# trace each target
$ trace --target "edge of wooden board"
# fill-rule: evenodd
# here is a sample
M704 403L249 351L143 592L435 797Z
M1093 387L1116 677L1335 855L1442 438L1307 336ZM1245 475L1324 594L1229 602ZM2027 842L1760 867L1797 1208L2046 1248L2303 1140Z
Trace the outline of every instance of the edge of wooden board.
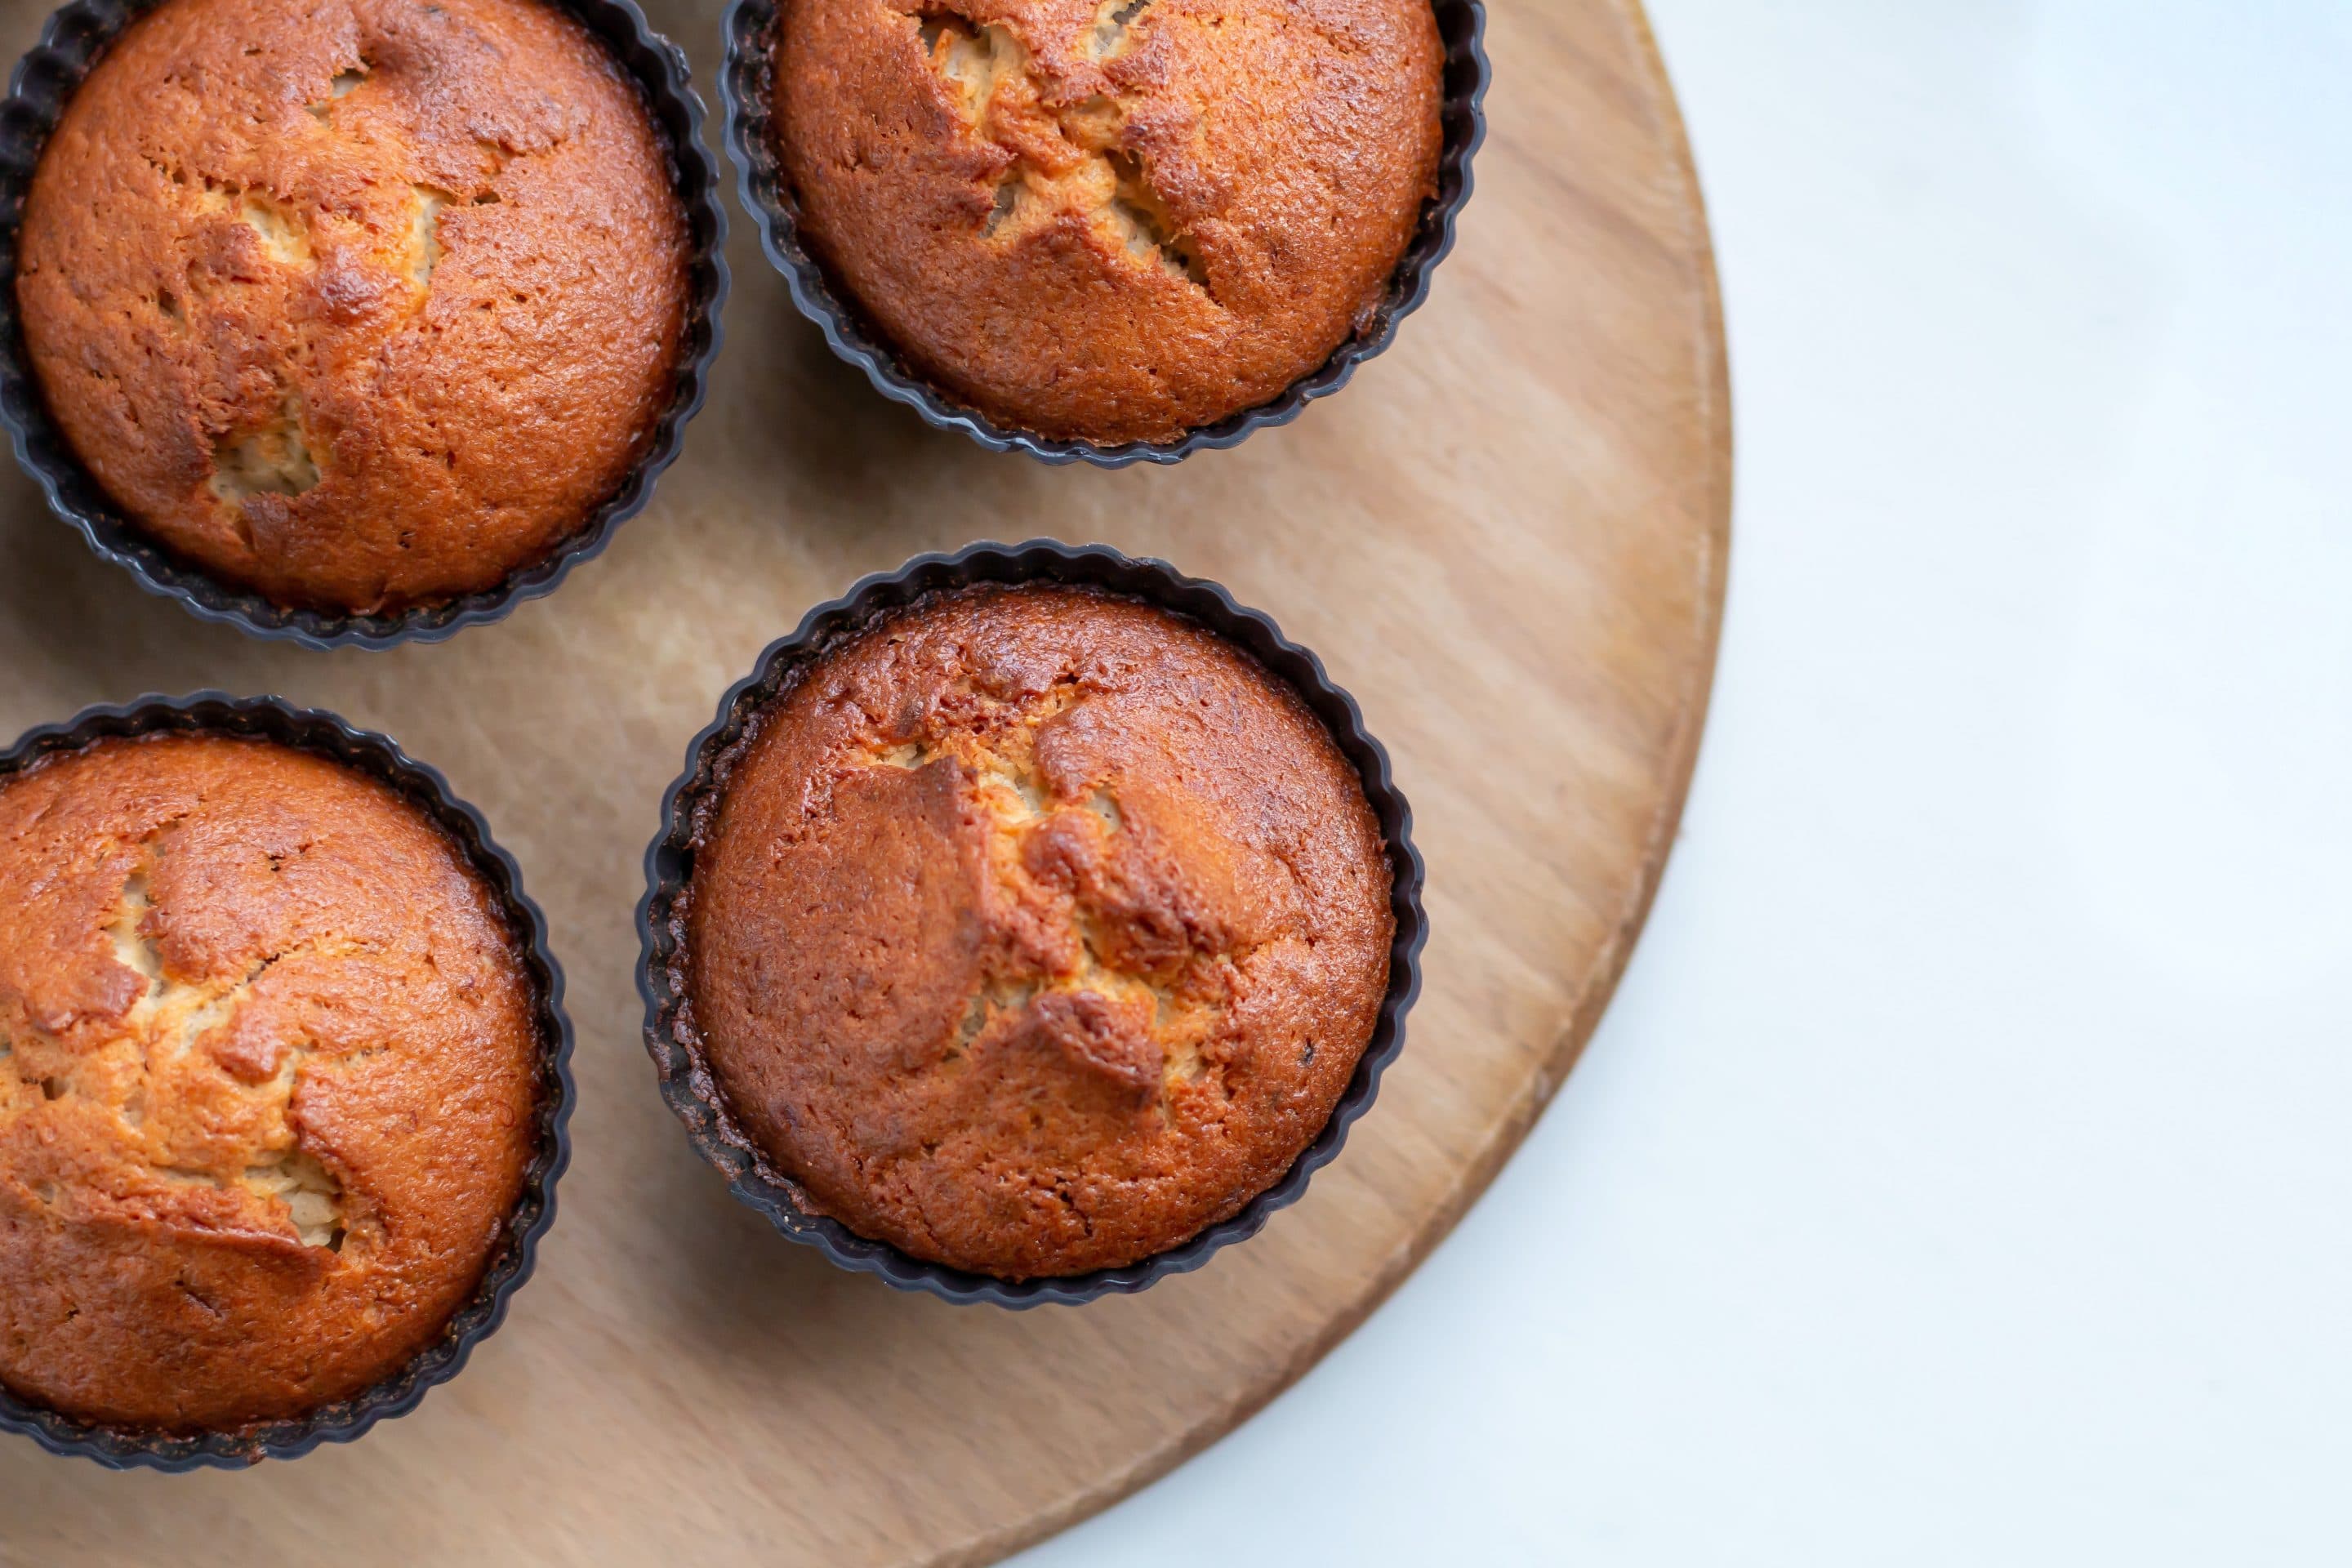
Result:
M1430 1217L1370 1278L1365 1289L1272 1373L1212 1415L1057 1508L933 1556L927 1568L983 1568L1076 1525L1155 1481L1227 1435L1288 1389L1384 1303L1453 1228L1499 1173L1575 1066L1612 996L1652 908L1687 798L1711 696L1725 604L1733 474L1733 442L1728 363L1718 278L1704 198L1675 94L1641 0L1617 0L1615 10L1628 38L1628 55L1644 73L1656 138L1684 185L1687 252L1695 267L1696 373L1708 465L1705 487L1697 657L1667 753L1673 779L1651 826L1638 883L1544 1063Z

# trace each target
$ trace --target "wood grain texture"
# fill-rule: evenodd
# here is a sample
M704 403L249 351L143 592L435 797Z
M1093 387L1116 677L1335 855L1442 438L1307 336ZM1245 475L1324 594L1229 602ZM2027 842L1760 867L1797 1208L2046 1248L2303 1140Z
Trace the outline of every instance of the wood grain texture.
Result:
M1729 422L1718 307L1704 219L1671 95L1633 0L1501 0L1490 21L1492 128L1456 250L1394 348L1297 424L1168 470L1054 470L929 431L827 354L738 222L735 294L712 399L651 508L558 595L442 647L327 657L252 643L146 597L49 516L12 466L0 483L0 733L153 689L277 691L393 733L484 809L548 910L580 1033L577 1155L539 1272L463 1376L356 1445L247 1474L117 1475L0 1440L0 1562L57 1563L757 1562L890 1565L985 1563L1107 1504L1215 1439L1297 1377L1395 1287L1491 1179L1570 1067L1623 966L1669 847L1699 736L1721 608L1729 498ZM1036 534L1109 542L1219 579L1320 652L1391 750L1430 864L1428 980L1402 1058L1339 1163L1259 1237L1137 1298L1015 1315L897 1294L780 1241L697 1160L658 1099L640 1044L631 917L659 795L723 689L812 603L919 550ZM654 23L688 45L706 85L716 62L717 0L655 0ZM40 8L5 0L7 47L29 44Z

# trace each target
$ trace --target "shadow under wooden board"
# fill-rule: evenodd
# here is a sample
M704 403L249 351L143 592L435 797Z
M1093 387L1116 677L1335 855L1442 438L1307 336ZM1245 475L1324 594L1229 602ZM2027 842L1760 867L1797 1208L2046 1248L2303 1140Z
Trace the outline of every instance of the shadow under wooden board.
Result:
M280 693L392 733L484 809L548 912L579 1031L576 1155L538 1274L462 1376L355 1445L242 1474L118 1475L0 1437L0 1562L205 1564L305 1560L329 1549L341 1564L711 1561L882 1565L986 1563L1100 1508L1213 1441L1299 1376L1394 1288L1484 1189L1573 1063L1629 955L1672 840L1705 711L1723 596L1731 462L1726 371L1709 241L1676 110L1643 16L1631 0L1502 0L1490 16L1491 126L1456 249L1395 347L1296 424L1169 469L1052 469L929 430L825 352L737 217L734 296L711 400L648 510L556 595L443 647L329 657L251 642L143 595L51 516L12 464L0 476L0 740L99 700L206 687ZM812 604L920 550L1044 534L1166 557L1271 613L1358 695L1416 810L1433 933L1405 1052L1339 1162L1258 1237L1138 1297L1017 1314L898 1294L783 1242L726 1194L659 1100L640 1040L632 915L660 794L722 690ZM707 95L718 54L718 0L654 0L653 22L687 47ZM28 46L45 7L0 0L8 53Z

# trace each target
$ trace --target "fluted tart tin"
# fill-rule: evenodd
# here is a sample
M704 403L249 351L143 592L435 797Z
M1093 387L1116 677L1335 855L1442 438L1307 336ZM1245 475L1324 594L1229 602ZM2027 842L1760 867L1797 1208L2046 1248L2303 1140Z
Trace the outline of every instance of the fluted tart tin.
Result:
M555 1218L555 1186L570 1160L569 1120L577 1096L571 1068L574 1033L563 1005L564 974L550 949L544 915L523 889L519 866L493 837L480 811L457 795L438 771L410 757L389 737L357 728L331 712L296 707L280 699L205 691L184 697L147 696L128 704L90 707L65 721L35 728L0 754L0 783L52 756L76 752L102 740L164 734L202 734L265 740L324 757L387 784L446 834L493 895L522 955L541 1047L534 1145L521 1192L473 1294L430 1344L383 1382L296 1418L253 1423L233 1428L173 1433L93 1423L62 1414L0 1389L0 1431L21 1433L54 1454L89 1458L108 1468L186 1471L299 1458L323 1444L352 1441L380 1422L412 1412L430 1390L457 1375L474 1349L502 1323L514 1294L532 1272L540 1243Z
M1049 464L1086 463L1106 468L1175 463L1201 450L1234 447L1257 430L1296 420L1308 403L1339 391L1361 365L1391 344L1400 322L1426 300L1435 268L1454 247L1458 218L1473 190L1471 162L1485 136L1484 98L1491 76L1483 41L1485 13L1481 0L1433 0L1444 55L1441 147L1436 187L1380 302L1323 363L1267 402L1167 441L1101 445L1083 440L1048 437L998 424L915 374L810 253L799 236L797 204L776 154L772 121L772 55L778 0L731 0L723 21L725 50L720 83L727 148L738 170L740 200L756 222L766 256L785 279L794 304L819 330L835 355L862 370L878 394L910 408L929 426L962 434L994 452L1020 452Z
M646 1010L645 1036L664 1097L698 1152L724 1176L733 1195L766 1216L786 1239L817 1248L838 1266L951 1301L1021 1309L1049 1303L1075 1304L1142 1289L1167 1277L1199 1268L1219 1250L1256 1234L1273 1215L1302 1196L1313 1173L1338 1156L1351 1127L1372 1105L1383 1072L1402 1049L1405 1016L1420 989L1420 957L1426 936L1422 859L1412 840L1410 806L1392 781L1387 752L1365 727L1358 703L1329 679L1315 654L1287 638L1266 615L1240 605L1221 584L1187 576L1162 561L1130 557L1109 547L1034 541L1020 544L976 543L950 554L923 554L809 611L796 630L766 648L751 674L725 693L715 719L689 745L685 771L667 791L646 860L647 890L638 912L642 953L638 978ZM1387 984L1370 1037L1327 1123L1279 1179L1230 1217L1136 1263L1080 1275L1010 1280L919 1259L815 1211L799 1187L738 1126L695 1038L682 978L686 916L705 810L723 795L736 752L758 714L787 692L822 656L884 616L932 595L976 584L1040 583L1089 585L1172 610L1241 647L1298 693L1358 773L1377 822L1391 874L1392 929Z
M703 139L704 105L693 89L685 52L651 28L635 0L553 0L606 47L639 90L665 146L688 227L688 308L671 398L624 482L567 538L491 588L404 610L362 614L282 605L184 562L127 517L74 453L47 406L26 352L16 290L25 201L44 149L74 93L116 37L162 0L74 0L49 16L35 47L17 63L0 112L0 416L20 466L38 483L51 507L102 558L126 570L147 593L173 601L201 619L234 626L249 636L316 648L382 649L409 642L436 642L505 617L522 603L553 594L573 568L603 552L621 525L646 507L658 479L678 455L686 426L702 407L721 340L720 315L730 284L723 249L728 229L718 161Z

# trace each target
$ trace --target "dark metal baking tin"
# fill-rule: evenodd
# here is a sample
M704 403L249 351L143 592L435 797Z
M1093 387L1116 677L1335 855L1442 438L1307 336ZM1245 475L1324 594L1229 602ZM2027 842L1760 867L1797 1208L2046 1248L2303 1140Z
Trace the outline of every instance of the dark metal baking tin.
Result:
M17 64L0 110L0 414L20 465L39 483L53 510L78 531L100 556L129 571L144 591L176 601L202 619L232 625L252 637L319 647L386 648L404 642L439 642L469 626L499 621L521 603L553 593L574 566L601 553L621 524L646 506L657 478L677 456L684 427L705 402L709 371L721 344L720 314L730 283L722 248L728 230L717 160L702 141L703 105L690 85L686 54L649 26L635 0L554 0L605 44L642 90L665 139L694 249L688 270L690 299L673 400L657 423L648 451L618 490L549 555L517 571L495 588L397 613L362 615L284 607L179 559L125 517L77 458L49 416L25 348L16 294L17 247L25 199L44 146L73 93L117 35L162 0L76 0L50 16L35 47Z
M326 1443L353 1441L379 1421L409 1413L432 1387L457 1375L474 1348L501 1323L513 1293L531 1273L540 1240L554 1220L556 1183L570 1161L569 1120L576 1096L571 1065L574 1034L563 1007L563 973L550 950L543 915L523 889L518 864L495 842L480 812L451 792L442 773L408 757L390 737L355 728L331 712L297 708L275 697L244 698L208 690L180 698L150 695L125 705L91 707L62 723L35 728L0 755L0 783L48 756L76 751L101 739L171 732L239 736L271 741L330 758L391 786L448 833L496 895L510 929L525 942L525 960L543 1044L536 1152L526 1171L524 1191L473 1300L452 1318L443 1336L385 1382L301 1417L205 1433L177 1436L84 1422L27 1402L0 1387L0 1430L22 1433L52 1453L89 1458L110 1468L186 1471L209 1467L242 1468L266 1458L291 1459Z
M1220 584L1184 576L1166 562L1129 557L1108 547L1034 540L1017 545L979 542L950 554L929 553L859 582L844 596L812 608L794 632L767 647L752 672L722 698L716 720L689 744L685 773L665 793L659 832L646 851L647 892L637 911L643 950L638 982L646 1007L646 1040L666 1099L699 1153L726 1177L735 1197L764 1215L788 1240L817 1247L838 1266L951 1301L1023 1309L1047 1303L1075 1304L1140 1290L1166 1277L1200 1268L1218 1249L1255 1235L1275 1212L1301 1198L1313 1173L1337 1157L1351 1125L1372 1105L1381 1074L1402 1049L1404 1019L1420 989L1419 958L1428 932L1423 903L1423 861L1412 841L1410 806L1391 780L1387 752L1365 729L1356 700L1329 679L1314 653L1288 640L1265 613L1241 606ZM1243 647L1298 692L1359 772L1380 824L1392 871L1393 936L1387 991L1365 1051L1324 1129L1279 1180L1236 1214L1175 1247L1129 1266L1068 1277L1011 1281L920 1260L808 1209L796 1184L774 1168L736 1126L707 1067L676 1027L682 1001L671 969L684 939L679 903L693 877L697 807L727 784L735 749L755 715L792 688L814 660L885 614L928 595L973 584L1043 582L1098 586L1175 610Z
M1080 440L1050 438L999 426L911 372L803 246L797 235L797 205L776 158L770 125L776 0L731 0L723 21L726 47L720 81L727 146L740 174L740 200L759 223L764 253L787 281L794 304L819 328L835 355L863 369L877 392L911 408L933 428L961 431L992 451L1022 451L1050 465L1083 461L1105 468L1178 462L1197 450L1233 447L1259 428L1289 423L1311 402L1343 387L1360 365L1389 346L1400 321L1426 299L1433 269L1454 244L1456 218L1473 191L1471 162L1486 133L1482 101L1491 76L1483 41L1485 13L1481 0L1432 0L1444 55L1442 144L1436 195L1424 205L1420 222L1383 298L1367 322L1320 366L1269 402L1167 442L1101 446Z

